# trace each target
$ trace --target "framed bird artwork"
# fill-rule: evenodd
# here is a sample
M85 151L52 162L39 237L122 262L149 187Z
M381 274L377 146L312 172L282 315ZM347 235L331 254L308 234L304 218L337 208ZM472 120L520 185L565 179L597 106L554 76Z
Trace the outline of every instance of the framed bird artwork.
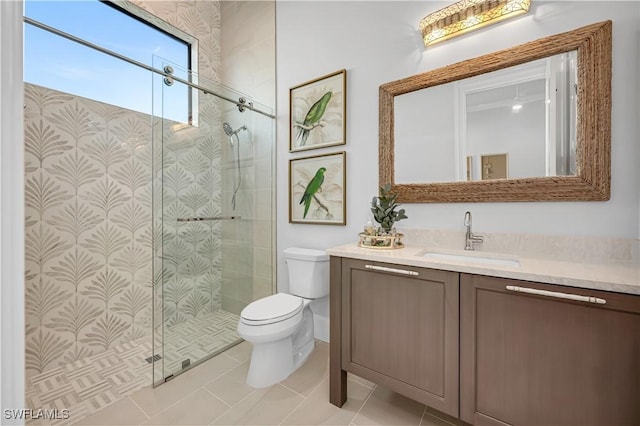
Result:
M303 83L290 89L290 138L289 151L292 152L345 144L346 140L346 70L343 69L308 82Z
M341 152L294 159L289 159L289 223L302 223L346 225L346 170L345 166L346 152Z

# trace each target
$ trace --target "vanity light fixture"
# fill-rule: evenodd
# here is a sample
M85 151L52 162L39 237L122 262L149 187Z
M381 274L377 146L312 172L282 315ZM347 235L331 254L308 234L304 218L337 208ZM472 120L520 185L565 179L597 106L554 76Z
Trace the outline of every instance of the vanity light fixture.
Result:
M420 27L425 47L482 27L509 18L528 12L531 0L462 0L454 4L428 15L420 21Z

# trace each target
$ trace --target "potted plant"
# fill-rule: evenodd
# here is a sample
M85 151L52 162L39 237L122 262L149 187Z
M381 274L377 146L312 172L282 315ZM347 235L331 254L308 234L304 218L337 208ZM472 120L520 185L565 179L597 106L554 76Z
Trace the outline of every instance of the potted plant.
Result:
M394 224L400 220L408 218L405 213L405 209L396 210L399 206L396 201L398 195L391 192L391 185L387 183L383 186L379 188L379 195L372 198L371 205L371 212L375 221L380 225L377 229L368 227L368 232L360 233L360 241L359 245L363 247L380 248L385 248L390 249L403 247L402 240L403 234L397 233Z

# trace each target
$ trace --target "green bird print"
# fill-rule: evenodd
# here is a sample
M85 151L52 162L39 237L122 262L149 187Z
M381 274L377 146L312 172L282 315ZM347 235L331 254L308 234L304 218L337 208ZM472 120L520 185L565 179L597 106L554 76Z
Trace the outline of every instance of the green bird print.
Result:
M326 171L326 167L320 167L317 171L314 176L309 182L301 199L299 204L304 204L305 207L304 210L303 218L306 218L313 196L319 191L324 181L324 174Z
M328 104L332 96L332 92L328 91L317 101L313 104L307 113L302 124L298 126L299 130L298 131L297 139L300 139L300 147L305 145L310 132L320 121L325 113Z

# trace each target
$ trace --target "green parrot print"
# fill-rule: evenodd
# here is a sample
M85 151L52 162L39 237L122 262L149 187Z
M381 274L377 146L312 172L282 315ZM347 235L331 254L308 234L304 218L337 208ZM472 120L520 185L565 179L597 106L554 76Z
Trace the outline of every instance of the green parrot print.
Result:
M300 147L305 145L310 132L320 121L325 113L328 104L332 96L332 92L328 91L317 101L313 104L307 113L303 122L299 128L297 138L300 139Z
M304 204L304 209L303 218L306 218L313 196L319 191L324 181L324 174L326 171L326 167L320 167L315 174L308 184L302 197L299 204Z

